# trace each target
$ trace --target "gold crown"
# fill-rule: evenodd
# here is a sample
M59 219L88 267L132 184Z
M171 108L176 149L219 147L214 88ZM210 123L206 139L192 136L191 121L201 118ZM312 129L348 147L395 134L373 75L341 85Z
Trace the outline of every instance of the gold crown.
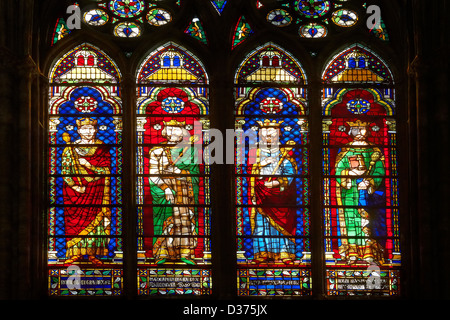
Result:
M180 127L184 127L186 123L183 121L184 122L180 122L174 119L173 119L168 122L163 121L163 122L166 127L169 126Z
M369 126L369 122L362 122L362 121L358 119L356 122L347 122L347 124L351 127L365 127Z
M77 119L76 122L77 126L80 127L86 125L91 125L95 126L97 125L97 121L96 119L86 118L80 118L82 119Z
M261 128L273 127L274 128L279 128L283 122L284 121L277 122L277 120L274 120L272 121L268 119L265 119L264 122L260 121L257 121Z

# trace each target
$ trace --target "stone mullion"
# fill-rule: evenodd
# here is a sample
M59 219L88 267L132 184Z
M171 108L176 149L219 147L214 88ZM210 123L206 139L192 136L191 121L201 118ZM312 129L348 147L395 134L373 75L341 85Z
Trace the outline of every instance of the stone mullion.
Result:
M131 299L137 296L137 237L136 233L137 229L136 185L136 119L135 115L136 111L136 83L134 77L128 74L124 74L120 87L122 94L122 117L123 125L122 148L123 160L122 169L123 219L123 249L124 253L123 266L124 296Z
M0 47L0 99L1 103L0 114L0 140L4 142L0 144L0 152L3 156L0 160L0 177L1 181L16 181L17 177L13 177L14 167L14 163L13 155L15 150L11 144L5 142L10 141L14 141L14 136L13 132L17 119L14 115L14 75L11 68L15 60L15 58L12 53L4 47ZM14 236L15 232L13 221L15 203L6 199L13 199L14 193L10 185L3 182L0 186L0 193L2 196L0 203L0 233L1 237L0 246L0 268L5 271L0 273L0 283L7 288L13 288L13 270L12 265L13 249L16 245ZM3 289L0 293L0 298L5 299L11 298L12 293Z
M312 293L315 298L319 299L326 295L325 282L325 262L324 234L323 230L324 222L323 220L324 214L322 182L323 181L322 154L323 141L322 128L322 117L321 94L322 83L320 79L313 79L310 84L309 97L310 127L309 125L310 143L310 166L309 170L310 184L310 209L311 217L310 221L311 239L311 258L312 280Z
M33 111L34 145L33 153L36 163L34 169L35 170L33 180L37 181L34 188L40 191L38 192L34 191L34 200L35 206L39 211L32 225L38 226L34 232L35 243L40 245L33 247L35 254L35 263L34 270L37 270L35 285L36 296L46 296L48 279L47 274L48 244L48 211L47 207L48 195L48 154L49 150L48 145L49 138L48 127L48 99L49 79L41 74L37 76L34 86L35 95Z
M3 183L0 191L2 195L0 209L1 241L1 264L2 274L0 283L7 283L8 290L1 289L0 298L31 298L35 292L29 289L33 284L38 271L34 267L34 248L39 247L39 243L35 243L33 237L36 219L39 213L32 194L38 190L34 187L33 170L37 164L33 164L34 158L32 153L34 138L32 128L32 108L37 106L34 102L33 81L38 73L38 69L33 58L29 55L31 51L33 6L34 0L5 0L0 2L0 29L4 31L0 37L0 97L1 101L0 116L0 133L2 158L0 165L0 178L11 183Z
M11 271L11 278L16 280L11 285L12 291L8 293L13 297L25 296L21 288L32 287L33 282L37 276L33 263L36 253L33 238L36 234L34 223L39 215L39 209L33 196L34 187L33 172L38 164L33 154L35 137L32 130L33 110L38 102L33 99L33 84L39 70L30 55L22 59L14 56L12 52L2 48L1 53L3 63L0 73L2 107L1 122L2 131L0 135L3 142L4 140L2 154L9 155L2 160L1 166L3 170L1 174L3 181L13 181L10 185L5 184L1 186L6 189L1 191L6 200L1 201L2 205L1 211L6 214L2 215L10 222L2 225L9 225L10 229L6 231L8 241L6 250L9 254L3 261L8 264ZM29 291L25 295L32 296L33 292ZM12 203L11 199L16 199Z

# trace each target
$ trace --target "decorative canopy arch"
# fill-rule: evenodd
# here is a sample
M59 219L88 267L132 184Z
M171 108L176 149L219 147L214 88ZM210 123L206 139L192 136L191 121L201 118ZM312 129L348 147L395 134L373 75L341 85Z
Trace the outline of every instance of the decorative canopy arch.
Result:
M49 114L64 114L81 112L83 113L90 112L94 112L98 114L122 114L122 106L119 99L117 97L117 91L115 95L111 95L111 92L106 88L102 86L98 86L94 87L90 86L71 86L61 92L61 95L56 93L59 92L58 88L52 88L55 97L50 104ZM81 99L85 99L87 96L95 102L95 108L86 102L83 102L82 106L77 103Z
M138 68L136 80L139 85L150 84L173 83L180 84L198 84L207 85L209 82L208 75L202 63L197 57L181 46L173 42L169 42L153 50L143 61Z
M365 101L370 104L378 104L384 108L384 112L378 110L376 113L370 112L370 107L363 110L359 109L359 113L354 113L358 111L355 111L352 113L359 114L363 113L369 115L371 114L393 116L395 111L395 107L394 103L389 96L385 96L382 91L382 90L374 88L356 89L358 90L345 88L337 90L334 96L323 102L323 116L331 116L333 111L334 107L342 103L345 98L349 96L354 101L356 100L361 101ZM347 110L351 111L350 106L347 106ZM350 99L349 97L346 100Z
M283 109L288 109L282 114L291 116L298 115L306 115L306 100L295 95L293 91L287 88L258 88L252 88L246 97L240 101L236 107L236 115L243 116L246 114L255 116L259 114L264 114L268 115L277 113Z
M326 65L322 74L322 80L325 84L334 83L349 83L394 85L394 79L392 74L386 63L376 54L371 50L360 44L354 44L334 56Z
M272 42L269 42L257 48L247 55L235 73L235 84L263 83L264 82L269 83L271 82L279 84L298 84L303 85L307 84L307 78L302 66L291 54Z
M137 106L137 114L163 114L164 112L169 113L181 113L185 115L207 115L209 112L207 99L198 95L195 88L187 87L168 88L166 87L159 87L155 88L151 88L144 96L144 91L140 90L142 95L138 101Z
M63 55L52 67L49 75L50 83L55 84L73 84L86 82L99 83L106 83L116 84L120 82L122 77L118 67L108 55L98 48L91 44L87 43L82 44L77 46Z

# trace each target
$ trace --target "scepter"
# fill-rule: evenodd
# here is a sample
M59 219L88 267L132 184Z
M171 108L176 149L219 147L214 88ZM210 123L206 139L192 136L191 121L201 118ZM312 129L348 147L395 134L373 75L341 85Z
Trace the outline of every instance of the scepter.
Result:
M369 176L376 162L379 160L383 161L384 159L384 158L381 152L377 151L376 150L373 154L372 152L370 164L368 171ZM369 193L370 195L370 192Z
M63 140L64 140L69 147L70 153L72 158L74 162L77 161L77 158L75 158L74 153L73 147L71 143L71 137L69 133L65 132L62 135ZM77 175L78 173L79 175L78 166L78 165L74 163L74 169ZM82 183L81 180L79 176L76 177L81 187Z
M382 154L378 151L375 151L371 156L370 166L368 170L369 174L375 164L378 160L383 160Z
M181 158L184 154L190 147L191 146L186 146L180 153L173 163L174 166ZM189 143L192 144L197 143L195 142L199 141L199 137L196 135L194 135L189 138Z
M291 140L290 140L285 143L291 147L285 147L284 150L283 154L273 171L271 175L275 175L277 171L282 164L286 158L288 154L293 148L293 147L295 144L295 142ZM271 182L273 177L269 177L268 182Z

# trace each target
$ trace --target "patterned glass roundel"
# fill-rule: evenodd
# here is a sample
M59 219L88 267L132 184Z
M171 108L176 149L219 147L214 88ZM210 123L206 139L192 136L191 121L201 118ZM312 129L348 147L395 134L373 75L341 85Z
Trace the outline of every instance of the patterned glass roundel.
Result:
M122 17L123 18L127 18L134 17L140 14L145 8L145 2L141 0L112 0L114 1L110 1L109 6L111 11L118 16Z
M300 13L306 17L309 18L316 18L321 17L327 13L330 9L330 1L324 1L306 0L302 0L300 1L296 1L294 5L295 9Z

